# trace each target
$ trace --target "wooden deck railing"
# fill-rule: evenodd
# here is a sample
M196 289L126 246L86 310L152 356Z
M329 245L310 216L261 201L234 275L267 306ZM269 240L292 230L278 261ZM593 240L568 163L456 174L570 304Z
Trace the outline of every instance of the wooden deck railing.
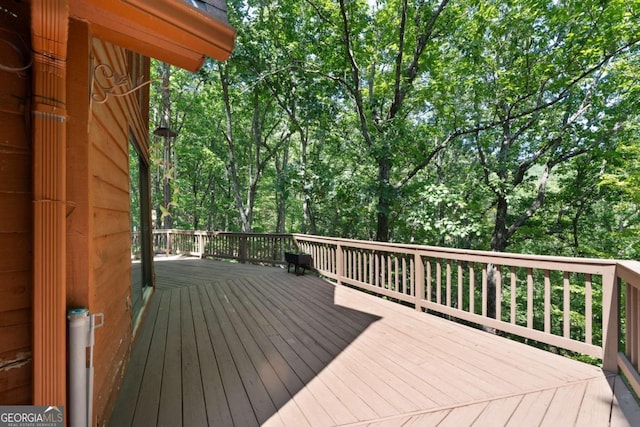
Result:
M413 306L417 310L434 312L521 337L601 359L605 370L624 372L636 392L640 394L640 377L638 369L640 361L640 262L512 254L363 241L294 234L258 234L155 230L154 247L159 252L188 254L203 257L234 259L243 262L284 263L284 251L298 251L312 254L314 270L340 284L346 284ZM620 308L621 294L625 294L625 306ZM619 352L621 340L625 347ZM496 309L490 311L491 301Z
M277 264L284 264L284 252L297 250L292 234L271 234L193 231L175 230L153 230L153 245L155 253L174 254L181 254L193 256L236 260L242 262Z
M623 315L619 316L623 323L621 330L623 332L624 348L618 354L618 366L623 372L637 395L640 395L640 281L640 262L634 261L619 261L617 267L617 272L616 274L618 287L625 295L625 305L621 311Z

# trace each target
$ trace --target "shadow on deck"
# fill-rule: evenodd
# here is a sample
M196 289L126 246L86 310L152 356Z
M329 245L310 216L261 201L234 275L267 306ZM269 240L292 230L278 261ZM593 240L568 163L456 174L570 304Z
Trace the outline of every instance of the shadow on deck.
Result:
M157 288L149 306L110 422L110 426L151 425L189 426L318 425L426 426L507 425L640 425L640 410L619 377L603 373L600 369L441 319L348 288L338 287L312 276L295 276L282 269L203 260L162 261L155 264Z

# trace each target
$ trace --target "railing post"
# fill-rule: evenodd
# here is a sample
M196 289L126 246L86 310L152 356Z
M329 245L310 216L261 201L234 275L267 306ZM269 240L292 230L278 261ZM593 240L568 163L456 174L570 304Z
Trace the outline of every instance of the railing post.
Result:
M338 285L342 285L342 278L344 275L344 267L343 252L342 245L338 244L336 248L336 277L337 283Z
M170 230L166 230L166 242L165 253L167 257L172 253L172 235Z
M617 359L618 355L620 318L619 303L619 282L616 275L616 266L612 266L606 268L602 275L603 298L602 303L602 318L603 338L602 342L603 348L603 370L613 372L618 372L618 368Z
M414 256L414 275L415 309L418 311L422 311L421 301L424 297L425 292L424 275L424 269L421 255L417 251Z
M162 229L164 230L161 230L162 236L162 249L164 250L165 254L165 256L168 256L168 248L169 244L168 239L169 239L168 232L166 229Z
M247 235L243 235L239 237L239 259L240 263L246 263L247 255Z
M625 320L625 346L623 354L618 353L618 367L622 372L628 381L630 386L636 394L640 394L640 372L638 367L638 363L640 351L640 336L639 332L640 320L640 262L634 261L623 261L617 263L616 274L616 279L618 283L618 291L622 293L622 286L626 286L625 297L626 304L625 313L626 318L619 321Z
M198 255L200 259L202 259L204 255L204 234L203 232L199 232L197 236L198 238Z

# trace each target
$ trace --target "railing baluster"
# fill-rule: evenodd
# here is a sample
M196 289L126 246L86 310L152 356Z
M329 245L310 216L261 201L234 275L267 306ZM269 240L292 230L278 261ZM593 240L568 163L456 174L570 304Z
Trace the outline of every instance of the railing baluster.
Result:
M380 286L381 288L385 288L387 287L386 278L386 265L387 255L382 253L381 253L378 258L379 262L379 266L380 270L379 269L378 275L380 282Z
M495 276L494 274L495 282L495 318L502 321L502 280L501 265L495 265Z
M534 295L533 297L534 292L533 279L533 269L528 267L527 272L527 328L533 329L533 303Z
M416 284L415 261L417 254L410 259L409 264L409 281L411 288L411 295L417 298L420 296L419 295L416 291ZM417 305L416 308L418 308Z
M633 350L632 354L634 359L634 365L637 371L639 369L640 359L640 337L637 335L640 330L640 290L634 287L633 288L633 297L631 298L632 304L632 308L628 315L630 319L631 329L632 333L630 335L632 336L631 343L631 347Z
M387 277L388 289L392 289L393 278L392 275L393 271L392 266L392 254L388 254L387 259ZM397 290L397 286L396 285L395 290Z
M351 268L349 263L350 259L347 258L349 254L349 250L342 246L342 250L343 254L342 253L343 265L343 273L342 273L344 278L350 278L350 274L349 272Z
M349 277L354 279L356 278L356 274L355 273L357 268L356 261L356 255L353 249L349 249L350 261L350 272Z
M394 259L394 277L395 291L397 292L401 292L400 288L399 287L399 273L398 275L399 269L399 264L397 256L395 256Z
M446 305L451 308L451 260L447 258L446 265Z
M570 289L569 272L565 271L564 273L563 286L563 333L565 338L570 338Z
M487 300L488 296L487 291L487 264L482 264L482 316L485 317L487 316Z
M426 279L427 283L426 300L428 301L432 301L432 275L431 258L427 257L426 260Z
M331 263L328 254L328 249L326 245L322 245L319 249L321 253L320 257L322 258L323 262L323 269L331 273L333 272L331 267Z
M619 342L619 280L616 275L616 266L614 265L605 269L602 275L602 287L603 291L602 302L602 317L603 321L602 328L603 340L602 344L603 352L603 369L614 373L618 368L617 358L618 360Z
M337 245L336 252L336 277L337 283L338 285L342 285L342 281L344 276L344 266L343 264L344 260L344 256L343 249L341 245Z
M423 263L422 258L417 251L412 260L412 273L411 277L414 278L414 284L416 300L415 306L416 310L422 312L422 304L421 302L424 298L424 267ZM427 259L427 265L431 265L430 264Z
M551 329L551 291L550 274L549 270L545 269L544 272L544 333L550 333Z
M408 295L407 290L407 280L406 261L406 257L403 256L402 261L402 292L406 295Z
M636 289L627 284L626 287L626 299L625 308L627 315L626 329L625 331L626 353L631 364L638 370L638 357L640 353L638 346L638 340L633 332L638 330L638 317L634 314L638 309L638 302L639 293Z
M377 268L378 266L376 278L377 279L378 287L382 288L386 288L386 255L380 251L377 256Z
M586 274L585 277L585 342L588 344L592 344L593 330L592 295L592 281L591 274Z
M435 283L436 289L436 302L437 304L441 304L442 287L442 283L441 260L439 259L435 259L436 267L436 279Z
M463 272L462 265L460 261L458 261L457 264L457 268L458 286L457 290L458 304L457 308L461 310L464 308L463 305Z
M377 258L378 265L378 269L376 277L378 281L378 286L382 288L385 288L385 278L386 256L381 253L380 253Z
M389 253L386 253L383 260L384 262L383 277L385 282L384 287L385 288L391 290L391 271L390 267L391 263L391 256L393 256Z
M360 276L361 278L360 269L360 251L357 249L353 249L353 255L354 269L353 276L354 280L361 281Z
M475 276L474 267L473 263L469 263L469 312L475 314Z
M517 318L517 302L516 298L517 292L517 282L516 267L512 266L510 270L510 277L511 281L510 294L511 298L510 299L510 323L516 324Z
M322 249L323 255L323 257L325 261L325 269L330 272L334 272L332 259L330 256L330 250L328 246L327 245L323 245Z

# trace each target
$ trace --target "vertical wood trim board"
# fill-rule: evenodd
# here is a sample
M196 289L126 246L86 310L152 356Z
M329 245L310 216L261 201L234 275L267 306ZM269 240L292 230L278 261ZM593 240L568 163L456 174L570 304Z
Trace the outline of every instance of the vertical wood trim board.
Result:
M34 405L66 405L66 321L65 316L66 280L66 229L65 225L66 203L66 73L68 26L68 3L63 0L33 0L31 4L32 22L33 74L33 104L34 216L34 276L33 325Z

